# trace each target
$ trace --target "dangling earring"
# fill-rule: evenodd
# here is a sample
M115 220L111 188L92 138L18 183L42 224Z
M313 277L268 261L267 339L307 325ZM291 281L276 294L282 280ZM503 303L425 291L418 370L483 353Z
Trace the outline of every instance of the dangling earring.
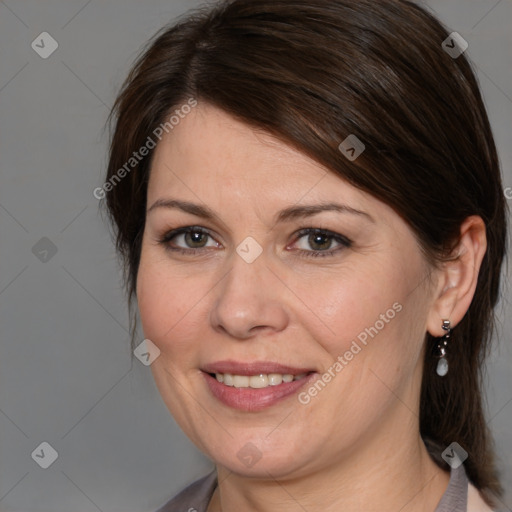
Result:
M448 320L443 320L442 329L446 331L444 335L440 340L437 346L439 352L437 356L439 359L437 366L436 371L439 376L445 376L448 371L448 362L446 358L446 349L451 332L450 321Z

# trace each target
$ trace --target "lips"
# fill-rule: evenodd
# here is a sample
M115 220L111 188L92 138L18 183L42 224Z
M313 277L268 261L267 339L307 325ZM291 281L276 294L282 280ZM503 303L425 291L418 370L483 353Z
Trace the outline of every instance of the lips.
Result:
M293 367L273 362L252 362L248 363L232 361L221 361L203 366L202 373L208 389L213 397L225 405L231 408L248 412L257 412L276 404L298 393L300 389L315 379L319 374L310 368L300 367ZM234 376L240 380L243 376L250 377L260 375L275 375L280 374L298 378L293 380L283 379L281 383L260 388L248 387L239 387L227 385L216 378L220 374Z
M304 367L295 367L284 365L274 362L267 361L257 362L239 362L231 360L225 360L205 365L201 368L205 373L215 374L219 373L224 374L232 374L246 376L275 373L278 374L290 374L294 376L303 374L307 374L315 371L315 369Z

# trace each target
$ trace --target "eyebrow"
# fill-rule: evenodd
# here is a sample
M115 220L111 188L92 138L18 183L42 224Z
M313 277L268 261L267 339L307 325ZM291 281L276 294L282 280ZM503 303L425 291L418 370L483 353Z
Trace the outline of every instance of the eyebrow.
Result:
M346 213L361 216L373 222L376 222L368 213L354 208L347 205L330 202L311 205L291 206L280 211L275 221L277 223L291 220L299 218L309 217L324 211L333 211L341 213ZM147 211L147 214L159 208L172 209L178 209L190 214L206 219L220 221L219 216L209 208L201 205L190 202L173 199L166 199L162 198L155 201Z

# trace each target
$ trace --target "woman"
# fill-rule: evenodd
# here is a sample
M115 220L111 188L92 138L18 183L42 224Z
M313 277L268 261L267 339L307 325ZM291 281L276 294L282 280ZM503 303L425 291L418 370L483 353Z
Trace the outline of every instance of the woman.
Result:
M492 442L482 409L481 370L491 334L506 238L506 214L496 150L477 82L464 53L464 42L416 4L403 0L230 0L196 11L156 36L132 69L112 111L114 126L105 192L106 202L123 262L129 299L136 299L149 353L158 353L150 365L162 398L186 435L216 464L216 470L161 507L160 511L306 510L311 511L487 511L498 505L502 490L495 470Z

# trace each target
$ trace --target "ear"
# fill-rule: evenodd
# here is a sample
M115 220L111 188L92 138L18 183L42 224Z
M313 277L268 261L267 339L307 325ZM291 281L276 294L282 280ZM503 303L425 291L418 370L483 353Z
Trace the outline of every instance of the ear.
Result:
M439 278L433 299L433 303L427 319L427 330L432 336L439 337L446 333L441 327L444 319L450 320L452 328L460 322L469 308L476 289L479 271L487 248L486 230L485 224L480 216L475 215L466 218L461 226L459 243L454 249L453 254L456 258L452 261L444 262L439 272Z

